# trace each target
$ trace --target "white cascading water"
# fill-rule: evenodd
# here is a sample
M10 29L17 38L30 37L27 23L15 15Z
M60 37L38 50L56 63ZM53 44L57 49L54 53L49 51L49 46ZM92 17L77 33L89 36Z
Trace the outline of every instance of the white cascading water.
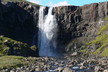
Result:
M38 40L39 38L38 42L39 54L41 56L55 56L55 52L54 52L56 47L56 43L57 29L57 24L56 19L54 15L52 15L52 11L53 7L50 7L48 11L48 13L45 17L44 15L44 11L45 7L40 7L39 14L39 21L38 28L39 26Z

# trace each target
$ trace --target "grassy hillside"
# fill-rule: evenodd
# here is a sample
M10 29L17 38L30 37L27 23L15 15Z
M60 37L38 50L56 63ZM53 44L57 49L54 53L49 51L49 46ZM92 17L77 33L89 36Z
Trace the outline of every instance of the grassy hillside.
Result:
M18 67L27 66L32 63L34 64L34 63L36 59L32 58L33 57L29 57L15 56L0 56L0 69L10 69ZM28 61L29 61L29 62L28 63ZM1 72L1 71L0 70L0 72ZM8 72L9 72L9 71L8 70Z
M19 67L23 65L27 64L24 59L24 57L18 56L3 56L1 57L0 58L0 69L3 68L10 68Z
M84 48L80 51L84 53L99 55L100 56L108 56L108 17L107 17L103 20L107 23L105 25L101 26L98 30L97 35L95 39L90 41L87 43L85 41L85 45L81 47ZM94 49L94 50L93 51L93 49Z
M36 47L34 46L31 47L25 43L19 41L13 40L13 39L1 36L0 37L0 55L12 55L25 56L37 56L36 53L37 55L38 51Z
M37 50L36 46L34 46L28 47L30 46L25 43L19 41L13 40L13 39L2 36L0 36L0 69L5 68L12 68L19 67L24 65L28 65L28 62L25 60L27 59L33 62L29 57L30 56L36 56L37 52ZM23 56L29 56L27 57L21 57Z

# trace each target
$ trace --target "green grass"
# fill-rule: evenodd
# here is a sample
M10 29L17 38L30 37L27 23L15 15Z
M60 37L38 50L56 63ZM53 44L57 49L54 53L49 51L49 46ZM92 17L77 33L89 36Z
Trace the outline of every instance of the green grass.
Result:
M79 51L81 52L86 53L88 53L88 50L86 50L86 45L84 45L80 48L83 48ZM84 43L86 43L85 41Z
M80 52L86 53L93 54L101 56L108 56L108 34L106 34L106 31L108 31L108 24L104 24L106 25L101 26L98 31L96 38L88 42L85 42L85 46L83 46L82 50ZM90 51L91 50L90 47L93 45L95 45L100 46L96 48L94 52ZM108 18L108 17L105 19L106 21ZM89 47L89 48L88 50L87 47Z
M95 38L96 39L91 41L87 44L89 45L93 45L92 44L98 45L99 43L100 47L97 48L96 51L92 52L89 53L95 54L99 54L104 51L101 49L104 49L106 46L107 48L108 42L108 35L104 34L102 35L100 35ZM107 56L108 56L108 55L107 54Z
M85 49L81 49L83 50L80 50L80 52L86 53L90 52L89 51Z
M93 54L97 54L101 52L100 51L108 44L106 43L107 44L103 43L94 53L93 51Z
M106 48L104 48L103 52L99 55L103 56L108 56L108 47Z
M23 65L27 65L27 64L24 59L24 57L18 56L1 56L0 59L0 69L3 68L13 68L23 66Z
M0 36L0 54L3 55L7 55L13 53L13 51L16 51L16 53L18 49L20 52L25 50L26 52L29 48L30 49L28 45L25 43L19 42L21 41L16 41L12 39L5 37ZM25 53L24 51L23 53Z
M100 35L95 38L95 40L91 40L89 43L85 43L88 45L97 44L103 43L108 41L105 39L108 39L108 35L104 34L102 35Z
M13 39L1 36L0 37L0 56L5 55L12 55L23 56L38 56L37 51L38 53L38 48L37 50L36 46L32 46L31 48L28 44L18 41L14 40ZM35 54L36 54L37 55L35 55Z
M97 35L99 35L103 32L108 28L108 24L106 24L100 27L98 32Z
M107 21L108 21L108 17L105 17L104 20Z
M32 63L33 64L36 60L37 59L32 57L28 57L16 56L0 56L0 69L10 69L23 66L27 66L31 64ZM28 61L29 61L29 62L28 63Z

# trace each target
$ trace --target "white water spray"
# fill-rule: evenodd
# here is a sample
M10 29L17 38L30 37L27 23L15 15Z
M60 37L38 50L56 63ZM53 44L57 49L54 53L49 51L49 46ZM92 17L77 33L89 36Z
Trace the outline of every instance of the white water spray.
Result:
M57 24L56 19L54 15L52 15L52 11L53 7L49 8L48 14L45 16L44 15L44 11L45 7L40 7L39 14L39 24L38 25L39 29L38 38L39 40L38 41L39 55L42 56L55 56L55 51L54 53L56 46L56 39L57 33L56 35L57 31Z

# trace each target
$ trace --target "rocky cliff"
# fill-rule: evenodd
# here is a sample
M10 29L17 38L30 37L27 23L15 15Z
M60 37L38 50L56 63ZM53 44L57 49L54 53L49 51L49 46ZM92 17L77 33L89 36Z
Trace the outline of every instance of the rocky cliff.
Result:
M97 35L98 30L100 27L101 26L105 24L107 22L103 19L106 18L108 15L108 2L104 2L100 3L95 3L87 5L81 6L82 7L76 6L70 6L60 7L56 7L54 8L54 12L57 17L58 24L59 26L59 31L58 42L59 44L57 45L63 45L61 46L59 47L63 48L62 46L65 46L65 51L70 52L79 50L79 48L80 48L84 45L84 41L88 42L94 39L95 39L95 38Z
M23 2L18 3L20 2L12 3L14 2L9 2L6 4L1 4L0 7L0 35L3 35L14 39L17 40L30 44L32 43L33 37L36 30L34 29L36 29L36 25L38 20L38 14L39 6L31 6L30 4Z
M83 46L85 41L88 42L94 39L97 35L98 30L100 26L104 25L107 22L103 19L106 18L108 15L108 2L104 2L100 3L95 3L87 5L81 6L82 7L76 6L68 6L54 7L53 12L53 13L56 17L58 25L58 29L59 29L58 33L57 42L58 50L64 52L70 52L79 51L82 47ZM17 40L27 43L31 45L33 44L37 44L38 33L38 29L37 25L38 23L39 7L41 6L37 5L32 5L25 2L18 2L12 3L14 2L10 2L6 4L0 4L0 35L3 35L14 39ZM48 12L48 7L46 7L45 14L49 13ZM32 42L36 41L35 42L35 43Z

